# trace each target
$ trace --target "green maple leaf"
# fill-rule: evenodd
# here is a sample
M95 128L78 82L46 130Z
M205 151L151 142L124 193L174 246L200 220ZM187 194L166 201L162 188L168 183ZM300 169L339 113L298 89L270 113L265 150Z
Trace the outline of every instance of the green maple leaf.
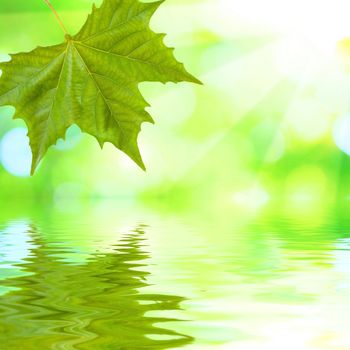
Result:
M163 44L164 34L154 33L149 27L150 19L163 1L148 3L142 3L137 0L104 0L100 8L93 7L92 13L78 34L74 36L66 35L66 41L62 44L49 47L39 47L30 52L11 55L11 61L1 63L2 76L0 82L0 105L10 105L15 107L16 111L14 118L22 118L26 122L33 156L31 173L33 173L51 145L55 145L59 138L65 138L66 130L73 124L78 125L82 131L94 136L102 147L104 143L110 142L134 160L141 168L145 169L137 143L137 139L143 122L153 122L152 118L145 109L148 105L138 89L138 84L145 81L174 82L189 81L187 82L201 83L186 71L183 65L176 60L171 49Z

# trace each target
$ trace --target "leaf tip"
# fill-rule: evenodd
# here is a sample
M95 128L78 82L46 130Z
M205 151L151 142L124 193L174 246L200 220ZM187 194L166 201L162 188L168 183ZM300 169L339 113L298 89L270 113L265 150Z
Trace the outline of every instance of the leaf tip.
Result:
M30 176L33 177L35 174L37 167L36 161L35 163L33 159L30 172Z
M44 154L41 154L35 150L31 144L32 154L32 161L30 175L31 176L35 175L35 173L39 166L43 158Z
M202 81L193 76L192 79L193 77L193 81L192 82L194 83L202 86L205 85Z
M145 172L147 172L147 169L144 163L142 161L142 164L138 164L141 169Z
M193 75L187 72L186 73L186 77L184 79L185 83L186 82L192 83L200 85L204 85L204 83Z
M138 149L137 150L136 154L128 154L128 156L140 167L145 173L147 170L141 155Z

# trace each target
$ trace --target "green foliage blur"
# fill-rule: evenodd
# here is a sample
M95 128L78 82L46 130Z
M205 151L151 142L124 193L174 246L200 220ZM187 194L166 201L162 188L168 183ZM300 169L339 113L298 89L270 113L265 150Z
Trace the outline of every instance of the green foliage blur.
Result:
M318 213L338 203L347 203L350 199L350 136L349 98L350 92L350 78L336 54L336 40L331 49L317 46L318 40L311 45L308 39L291 36L289 32L277 26L266 27L246 15L236 1L220 0L167 0L151 22L155 31L168 33L165 43L174 48L176 57L185 64L188 70L204 82L204 86L145 83L140 85L140 89L151 106L149 110L157 125L144 124L139 143L148 171L144 173L124 155L108 144L102 152L95 140L74 127L69 130L67 139L51 149L34 177L28 177L30 158L24 124L21 120L12 121L13 108L0 108L0 200L16 199L18 203L27 202L60 203L66 199L84 199L119 198L145 202L166 208L198 207L209 203L219 211L247 209L255 211L272 204L276 208L300 212L311 211ZM2 0L0 4L0 59L6 60L8 53L31 50L38 45L51 45L63 41L63 33L43 0ZM84 22L92 6L93 0L51 0L68 28L74 34Z

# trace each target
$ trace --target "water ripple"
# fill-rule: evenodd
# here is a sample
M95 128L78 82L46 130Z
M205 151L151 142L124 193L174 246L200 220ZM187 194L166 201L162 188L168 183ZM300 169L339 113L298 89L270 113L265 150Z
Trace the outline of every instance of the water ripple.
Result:
M147 294L141 290L148 286L147 279L149 273L143 270L147 265L148 253L143 250L144 240L144 228L140 227L130 233L123 236L122 240L107 253L97 251L81 264L72 264L62 258L71 250L63 244L48 244L39 233L38 229L32 225L16 227L23 239L27 231L25 254L16 257L17 261L13 266L18 273L1 281L1 287L8 292L0 297L0 331L1 349L11 350L50 349L164 349L182 346L192 342L192 338L161 326L174 319L162 317L151 317L145 314L150 311L179 310L183 298L174 295Z

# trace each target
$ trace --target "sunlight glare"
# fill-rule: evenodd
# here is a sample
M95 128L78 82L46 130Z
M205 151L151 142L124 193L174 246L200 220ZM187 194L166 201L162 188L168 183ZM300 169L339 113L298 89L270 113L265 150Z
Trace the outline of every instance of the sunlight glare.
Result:
M350 34L349 16L350 8L350 2L346 0L326 0L321 2L317 0L287 0L283 1L275 0L268 0L264 1L254 0L239 1L237 0L220 0L220 5L223 16L229 16L238 22L242 22L263 34L272 34L281 39L290 38L299 42L300 46L308 52L313 48L315 52L314 63L318 65L321 58L322 62L326 57L334 54L336 50L337 42L349 36Z
M275 0L268 0L264 1L254 0L247 0L243 1L233 0L220 0L220 4L222 15L236 18L237 20L248 24L256 29L260 28L264 32L269 32L281 37L290 36L295 36L307 41L325 52L334 52L338 41L350 35L350 29L348 23L348 15L350 11L350 2L346 0L325 0L321 2L317 0L287 0L283 1Z

